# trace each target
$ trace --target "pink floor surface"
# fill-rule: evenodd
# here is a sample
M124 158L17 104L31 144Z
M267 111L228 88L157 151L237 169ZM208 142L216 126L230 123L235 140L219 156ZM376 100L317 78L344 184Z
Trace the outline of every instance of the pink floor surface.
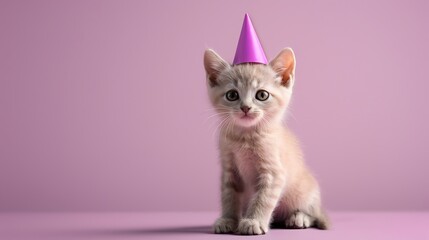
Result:
M208 239L242 239L246 237L231 235L218 235L212 234L211 225L217 216L216 212L196 212L166 213L0 213L0 240L15 240L64 239L80 239L84 240L111 239ZM331 230L324 231L315 229L297 230L273 229L265 235L250 238L255 239L287 239L291 240L324 239L366 240L371 239L385 239L394 240L398 239L415 240L420 239L429 240L429 212L331 212L330 216L333 226Z

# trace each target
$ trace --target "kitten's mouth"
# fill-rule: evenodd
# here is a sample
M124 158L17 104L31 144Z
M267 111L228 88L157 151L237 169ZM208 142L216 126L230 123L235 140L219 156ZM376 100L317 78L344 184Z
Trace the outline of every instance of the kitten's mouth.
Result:
M259 115L255 113L249 113L245 114L243 113L237 116L236 114L237 124L243 127L248 127L252 126L256 124L258 120L257 120L259 117Z
M244 115L240 117L240 119L247 120L251 120L255 119L255 116L245 115Z
M252 113L243 113L240 117L239 115L239 119L246 122L250 122L255 120L256 118L257 120L258 114Z

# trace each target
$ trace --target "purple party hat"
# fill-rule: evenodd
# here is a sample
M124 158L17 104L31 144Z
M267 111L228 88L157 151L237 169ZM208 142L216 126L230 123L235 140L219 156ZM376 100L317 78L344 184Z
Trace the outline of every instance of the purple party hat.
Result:
M244 63L258 63L267 64L268 62L260 42L248 14L246 12L245 16L237 48L235 56L233 63L234 65Z

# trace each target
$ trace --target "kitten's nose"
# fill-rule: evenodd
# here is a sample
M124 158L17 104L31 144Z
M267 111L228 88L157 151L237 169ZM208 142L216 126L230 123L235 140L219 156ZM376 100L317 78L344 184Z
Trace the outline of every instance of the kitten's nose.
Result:
M246 114L249 112L250 108L251 107L245 106L241 106L241 110Z

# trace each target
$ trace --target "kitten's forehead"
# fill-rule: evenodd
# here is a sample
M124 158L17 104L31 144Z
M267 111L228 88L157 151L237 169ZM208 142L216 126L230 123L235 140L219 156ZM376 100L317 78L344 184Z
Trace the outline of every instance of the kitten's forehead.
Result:
M257 64L241 64L235 66L223 73L223 78L231 84L231 83L235 86L239 88L257 88L262 86L268 83L273 83L276 76L275 72L267 65Z

